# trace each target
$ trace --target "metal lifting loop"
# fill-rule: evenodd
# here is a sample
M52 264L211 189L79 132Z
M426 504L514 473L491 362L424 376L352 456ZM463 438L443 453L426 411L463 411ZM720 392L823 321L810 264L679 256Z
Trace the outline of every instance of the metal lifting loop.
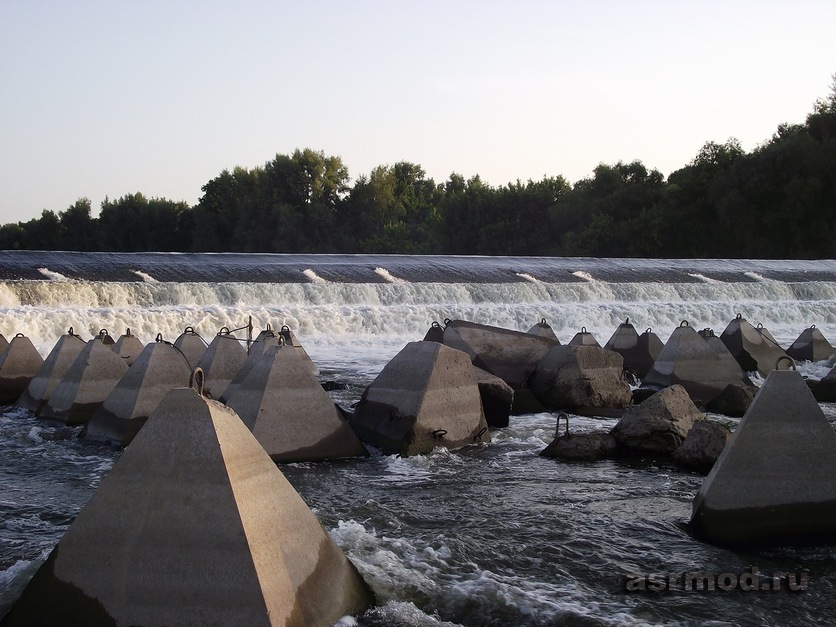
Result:
M441 328L441 326L437 321L433 321L431 325L432 328Z
M652 332L652 328L650 327L648 327L645 331L645 332L643 333L648 334Z
M776 370L781 370L780 366L783 361L786 360L789 362L790 366L788 369L797 370L796 364L795 360L791 357L787 355L781 355L776 361Z
M546 318L544 316L541 320L540 324L543 326L546 326L547 324Z
M451 323L452 322L451 319L445 317L444 322L445 327L449 326Z
M155 339L155 342L159 343L164 341L163 338L162 333L158 333Z
M688 322L689 321L683 320L680 325L680 327L686 327L690 326Z
M192 372L190 378L189 387L196 390L201 396L204 396L204 390L205 374L201 368L197 367Z
M557 416L557 422L556 437L561 437L559 433L560 425L561 418L565 420L565 432L562 437L566 438L570 438L569 425L569 416L564 412L559 412Z
M442 438L447 435L447 430L442 429L438 429L433 431L432 430L432 435L435 440L438 440Z
M585 334L586 333L587 333L586 327L584 325L581 329L581 333Z
M228 327L224 326L219 331L217 335L221 336L222 335L229 335L230 331Z
M74 336L74 330L72 326L68 328L68 335L70 336Z
M196 334L193 327L189 326L187 326L184 330L184 334Z
M487 427L483 427L474 437L473 440L474 442L478 442L480 441L483 434L488 430Z
M740 320L744 317L742 317L742 313L738 313L735 318L736 320Z

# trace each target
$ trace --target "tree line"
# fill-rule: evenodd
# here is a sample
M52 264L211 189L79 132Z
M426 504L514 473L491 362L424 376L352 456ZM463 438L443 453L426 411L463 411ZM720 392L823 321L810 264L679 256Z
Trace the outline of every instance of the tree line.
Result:
M406 161L378 167L352 182L342 158L307 148L276 157L258 168L225 170L201 187L203 194L196 206L136 193L103 202L98 217L92 216L90 199L82 198L62 212L44 210L39 218L0 226L0 249L121 251L340 253L384 253L693 258L836 258L836 74L829 97L817 101L803 124L781 124L771 138L747 154L736 140L706 143L692 161L667 177L637 161L598 165L591 176L572 184L560 175L495 187L484 183L478 175L468 179L454 173L438 184L420 166Z

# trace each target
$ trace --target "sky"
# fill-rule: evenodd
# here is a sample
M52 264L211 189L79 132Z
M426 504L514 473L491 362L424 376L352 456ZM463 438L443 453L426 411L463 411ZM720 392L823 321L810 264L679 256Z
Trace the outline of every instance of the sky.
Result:
M309 147L341 158L353 178L402 160L418 164L439 184L455 172L467 178L477 175L493 186L562 175L571 183L590 176L597 165L637 160L668 175L691 161L706 142L737 138L747 152L770 138L780 123L803 123L818 98L828 97L836 68L836 3L831 0L750 1L534 0L317 1L113 0L0 0L0 223L30 220L45 210L64 211L80 197L90 198L95 216L102 201L134 193L197 204L205 184L226 169L260 167L278 155Z

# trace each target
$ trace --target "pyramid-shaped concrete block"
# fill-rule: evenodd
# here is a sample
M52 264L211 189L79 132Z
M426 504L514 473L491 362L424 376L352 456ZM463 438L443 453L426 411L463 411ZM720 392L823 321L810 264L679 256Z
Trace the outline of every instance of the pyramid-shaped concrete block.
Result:
M117 445L128 446L157 406L172 388L188 386L192 371L182 353L167 342L157 341L147 345L134 363L122 377L98 409L94 412L82 434L87 439L110 442Z
M459 320L447 322L444 332L444 345L467 353L474 365L500 377L515 389L523 387L544 355L553 347L560 344L555 339L508 329Z
M451 449L490 439L472 366L467 354L438 343L418 341L408 344L386 365L365 392L351 421L352 426L364 440L390 454L405 456L427 453L437 446L444 446Z
M174 346L182 352L190 364L191 368L195 367L208 346L204 339L190 326L185 328L184 332L175 340Z
M86 423L107 397L128 369L123 359L112 350L112 345L106 345L99 338L88 341L50 397L42 408L40 416L60 421L70 425Z
M542 317L541 321L530 328L527 333L541 337L544 337L553 340L559 344L559 341L552 327L548 323L546 319Z
M0 355L0 404L11 404L17 401L42 366L44 360L30 340L19 332Z
M631 371L640 378L644 378L663 349L664 345L655 333L649 328L640 336L628 319L616 329L604 347L607 350L619 353L624 361L624 368Z
M136 360L145 347L145 346L139 338L131 333L131 329L129 327L125 333L118 338L113 347L113 351L122 357L128 366L131 366Z
M785 352L796 361L821 361L827 359L836 353L836 348L833 347L822 333L814 325L804 330Z
M729 384L743 381L748 384L741 369L721 359L717 354L697 332L684 321L672 334L650 370L643 379L643 384L652 387L665 387L675 384L680 384L685 388L692 400L707 404L721 393Z
M9 343L5 336L1 333L0 334L0 355L8 347Z
M232 380L242 367L247 358L247 351L237 338L224 328L217 334L199 360L196 366L204 372L205 380L204 389L207 396L214 399L220 399Z
M252 361L249 373L237 386L227 401L227 405L237 413L274 462L299 462L368 455L367 451L295 348L286 344L268 349Z
M73 333L74 329L70 328L68 334L61 336L27 387L16 402L18 406L27 408L37 414L52 394L75 360L84 348L86 344L81 338Z
M581 331L575 334L569 342L569 346L593 346L599 348L601 347L594 335L586 330L586 327L582 327Z
M730 321L720 338L744 371L749 372L758 371L763 377L776 369L779 359L786 357L786 353L775 341L766 329L763 329L761 325L757 328L752 326L740 313Z
M791 544L832 544L836 538L836 434L800 374L795 371L774 371L769 375L694 499L691 523L697 536L715 544L737 548Z
M297 352L312 374L315 376L319 376L319 367L315 364L290 328L286 325L281 327L279 334L284 340L285 345L294 347Z
M234 412L219 403L203 398L193 389L170 390L131 445L124 452L31 581L5 620L9 625L94 624L145 625L331 625L344 615L361 613L374 603L374 597L356 570Z

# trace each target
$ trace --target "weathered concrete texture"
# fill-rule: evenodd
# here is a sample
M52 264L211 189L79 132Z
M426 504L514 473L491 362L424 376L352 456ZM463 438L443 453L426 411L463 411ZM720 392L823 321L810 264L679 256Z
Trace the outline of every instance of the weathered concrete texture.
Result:
M551 326L548 323L544 317L541 321L529 329L526 333L553 340L559 345L559 341Z
M109 442L122 446L129 445L156 407L170 390L176 387L187 387L192 371L182 353L167 342L158 341L147 345L139 355L135 362L122 377L98 409L92 415L83 433L83 438Z
M586 327L582 327L581 331L575 334L568 344L571 346L594 346L600 348L600 345L592 333L586 331Z
M226 404L237 413L274 462L299 462L368 455L365 448L310 370L308 365L292 345L271 347L254 361L248 375L235 389Z
M779 358L787 356L785 352L764 328L756 329L739 313L736 318L730 321L720 338L745 372L759 371L761 375L765 376L775 369Z
M633 396L623 374L623 360L619 354L595 346L554 346L541 360L531 381L531 388L537 398L549 409L570 409L585 408L594 414L596 409L622 409L628 406Z
M112 350L112 345L105 345L99 338L88 341L41 410L40 416L61 421L70 425L85 423L101 405L128 369L123 359Z
M624 361L624 368L629 370L639 377L643 379L662 350L664 345L649 327L641 336L636 331L628 318L624 323L620 324L605 345L605 349L615 352L621 355Z
M739 366L723 360L693 328L684 323L675 329L651 368L643 380L644 385L662 387L679 384L685 388L693 400L705 404L709 403L721 393L729 384L741 381L749 383Z
M21 395L38 372L44 361L42 357L29 339L19 332L0 355L0 404L10 404L15 402Z
M24 591L6 619L9 625L93 624L147 625L331 625L344 615L361 613L374 603L373 595L348 559L233 411L186 388L170 391L131 446L127 448Z
M688 433L695 423L703 418L684 388L679 385L673 385L660 391L639 404L630 407L612 430L612 434L621 445L636 450L654 453L671 454L682 445Z
M833 543L836 537L836 434L797 371L774 371L769 376L694 499L691 523L697 536L709 542L738 549L756 546Z
M100 341L104 345L112 347L115 343L115 341L109 333L107 329L101 329L98 333L93 339Z
M787 355L798 361L823 361L836 354L836 350L816 327L814 325L804 330L786 351Z
M70 329L70 333L61 336L30 382L17 401L18 406L27 408L37 414L52 394L77 357L85 347L85 342Z
M351 425L362 439L390 454L406 456L430 452L437 445L452 449L476 442L489 441L490 437L472 367L467 354L438 343L421 341L407 344L382 370L365 392L351 421Z
M186 327L183 333L174 341L174 346L184 354L190 365L192 370L197 364L207 347L205 340L190 327Z
M145 347L139 338L133 335L128 327L125 334L121 335L115 343L113 347L114 352L124 359L129 368L136 360Z
M718 422L706 419L697 421L689 431L682 444L673 454L673 459L680 465L690 469L705 473L709 472L731 438L732 434L727 426Z
M229 383L221 394L219 400L224 403L232 396L239 385L248 377L250 372L267 350L271 348L275 348L279 346L278 340L272 343L267 343L272 341L270 337L262 337L262 339L257 341L250 346L250 353L238 370L231 379Z
M699 334L710 348L714 351L724 364L726 368L739 374L742 380L748 385L753 386L748 376L720 338L710 328L699 331Z
M538 363L550 348L559 344L555 339L507 329L458 320L448 322L444 332L444 344L455 349L461 350L469 355L473 364L501 378L515 389L523 387L536 368Z
M515 395L514 390L500 378L480 368L473 366L475 378L477 383L487 425L492 428L503 428L509 426L509 418Z
M2 353L8 347L9 343L8 341L4 335L0 333L0 353Z
M314 376L318 376L320 372L318 367L313 361L295 335L289 327L285 325L281 327L279 334L284 340L285 345L294 347L297 352L310 371Z
M247 359L247 352L243 345L232 335L228 332L217 334L197 363L197 367L203 371L205 376L204 395L214 399L220 399L233 378L239 371Z

